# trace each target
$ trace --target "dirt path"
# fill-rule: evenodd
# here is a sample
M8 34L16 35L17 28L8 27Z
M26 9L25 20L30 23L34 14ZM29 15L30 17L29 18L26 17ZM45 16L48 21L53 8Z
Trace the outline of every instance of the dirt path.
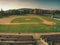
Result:
M43 24L52 25L56 25L56 23L54 22L48 21L40 17L39 16L40 21L41 19Z
M21 23L0 23L1 24L5 24L3 25L7 24L5 25L17 24L40 24L37 22L25 22Z
M38 18L43 21L41 22L44 24L51 25L55 25L56 23L48 21L38 16L9 16L11 17L4 18L0 18L0 24L39 24L39 22L29 22L17 23L11 23L12 20L16 18L34 18L32 17L37 18Z
M12 20L16 18L32 18L34 16L29 17L31 16L9 16L11 17L1 18L0 19L0 24L6 24L4 23L8 24L11 23Z
M10 23L11 21L12 20L16 18L16 16L12 17L10 17L4 18L0 18L0 24Z

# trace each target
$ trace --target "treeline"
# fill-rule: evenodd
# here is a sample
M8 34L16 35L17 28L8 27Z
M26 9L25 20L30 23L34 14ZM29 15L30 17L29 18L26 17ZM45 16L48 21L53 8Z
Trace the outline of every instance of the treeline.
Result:
M51 14L55 15L56 14L60 14L60 10L49 10L37 9L30 9L24 8L26 9L15 9L4 11L2 8L0 12L0 17L3 17L13 15L18 15L31 14L42 15L47 14Z

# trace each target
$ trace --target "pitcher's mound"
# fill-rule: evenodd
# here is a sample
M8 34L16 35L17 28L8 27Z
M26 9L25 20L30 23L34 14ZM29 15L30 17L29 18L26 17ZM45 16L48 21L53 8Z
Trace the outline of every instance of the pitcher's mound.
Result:
M27 20L32 20L30 19L24 19Z

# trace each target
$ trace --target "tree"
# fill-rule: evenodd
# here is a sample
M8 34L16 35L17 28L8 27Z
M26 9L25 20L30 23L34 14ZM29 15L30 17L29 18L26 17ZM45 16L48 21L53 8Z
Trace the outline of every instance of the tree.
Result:
M1 7L0 16L1 17L5 16L4 15L4 12L2 8Z

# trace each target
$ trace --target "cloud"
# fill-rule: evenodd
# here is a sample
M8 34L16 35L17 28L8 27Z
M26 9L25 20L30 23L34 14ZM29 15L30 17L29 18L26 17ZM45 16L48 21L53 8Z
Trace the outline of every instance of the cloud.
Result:
M21 8L33 8L34 6L33 1L32 3L28 1L27 2L22 0L0 0L0 8L3 8L4 10L8 9L12 9Z
M60 9L60 6L57 5L60 4L60 2L56 1L58 0L53 1L55 0L0 0L0 8L8 9L21 8L47 8L47 9L52 7L53 8L58 8L59 7Z

